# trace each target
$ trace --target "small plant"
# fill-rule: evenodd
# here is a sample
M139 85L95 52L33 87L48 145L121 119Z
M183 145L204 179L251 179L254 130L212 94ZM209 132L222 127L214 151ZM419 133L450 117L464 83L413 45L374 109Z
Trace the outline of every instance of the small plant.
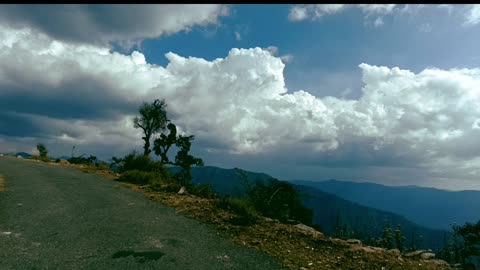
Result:
M244 226L249 225L255 224L257 220L258 215L253 205L248 200L229 197L221 197L217 202L217 207L228 211L234 214L237 214L235 218L231 220L232 224Z
M135 184L143 185L150 184L161 181L161 177L162 176L157 173L153 172L148 172L136 170L132 170L124 172L121 176L120 175L119 181L127 182Z
M204 183L204 184L193 185L191 188L190 193L199 197L210 199L213 199L217 197L217 195L214 190L212 186L209 184Z
M101 162L96 164L98 165L96 166L98 170L108 170L111 168L105 163Z
M76 157L72 157L69 159L68 160L69 163L74 164L92 165L95 165L97 162L97 157L95 156L90 155L88 158L82 157L85 155L83 155Z

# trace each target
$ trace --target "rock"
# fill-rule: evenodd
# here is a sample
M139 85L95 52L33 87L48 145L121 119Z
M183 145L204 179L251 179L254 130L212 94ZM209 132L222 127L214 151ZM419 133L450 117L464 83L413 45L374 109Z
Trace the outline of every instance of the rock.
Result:
M1 154L0 152L0 157L3 157L4 155L5 154Z
M322 236L324 235L320 232L311 227L308 226L301 223L294 225L298 230L304 234L309 235L316 237L318 236Z
M424 250L417 250L412 252L411 252L404 255L404 257L413 257L420 256L420 254L427 252Z
M361 240L355 239L349 239L345 241L349 244L356 245L362 245L362 244Z
M433 259L431 260L430 261L430 262L440 266L450 266L447 262L439 259Z
M267 217L264 217L264 221L269 222L275 223L273 222L276 222L272 219Z
M426 260L434 259L435 258L435 254L430 252L426 252L424 253L423 253L420 255L421 259Z
M16 157L19 159L23 159L23 157L19 155Z
M295 224L300 224L300 222L296 220L292 219L287 219L286 222L286 224L297 225Z
M183 185L178 192L178 194L180 194L181 195L186 193L186 189Z
M362 251L368 253L375 253L384 251L384 249L380 248L373 247L367 246L366 246L355 245L350 248L351 251Z
M388 251L388 252L397 256L401 255L401 253L399 249L391 249L389 250Z

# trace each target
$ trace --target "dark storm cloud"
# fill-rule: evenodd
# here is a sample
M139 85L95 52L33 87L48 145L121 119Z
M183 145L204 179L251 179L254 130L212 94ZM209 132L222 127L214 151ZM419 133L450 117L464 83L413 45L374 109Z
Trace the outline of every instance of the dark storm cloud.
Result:
M77 77L68 80L57 86L53 89L46 85L37 84L15 85L2 85L0 81L0 106L2 111L15 111L21 113L33 114L63 119L75 119L96 120L114 119L121 115L135 113L138 106L138 102L131 102L125 99L121 96L115 93L115 87L112 82L80 73Z
M34 5L1 5L0 10L0 22L15 27L30 27L38 30L56 39L75 42L98 44L104 45L111 41L119 41L134 42L146 38L158 37L165 34L169 34L188 29L195 25L204 25L216 22L219 16L227 14L226 8L220 5L127 5L123 4L105 5L59 5L38 4Z

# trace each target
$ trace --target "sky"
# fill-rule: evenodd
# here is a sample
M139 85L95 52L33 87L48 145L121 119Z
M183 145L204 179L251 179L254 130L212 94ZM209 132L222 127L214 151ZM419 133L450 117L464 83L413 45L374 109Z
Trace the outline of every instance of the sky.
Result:
M369 181L387 185L415 185L453 190L480 189L480 5L380 5L376 4L264 5L0 5L0 152L36 152L36 143L45 143L52 156L70 156L74 145L76 154L94 155L104 160L142 150L141 130L134 128L132 120L143 102L166 99L168 116L183 134L195 135L191 153L202 158L207 165L264 172L281 179Z

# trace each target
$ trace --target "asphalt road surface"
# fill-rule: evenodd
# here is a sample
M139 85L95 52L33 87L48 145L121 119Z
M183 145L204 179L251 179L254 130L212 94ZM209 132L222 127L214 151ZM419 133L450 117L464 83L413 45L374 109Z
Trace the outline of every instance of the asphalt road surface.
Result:
M175 213L174 209L148 200L143 194L128 189L111 180L105 180L99 176L68 168L33 162L17 160L13 158L0 157L0 174L5 180L5 190L0 193L0 269L174 269L243 269L284 269L268 255L257 251L234 245L231 240L223 238L211 227Z

